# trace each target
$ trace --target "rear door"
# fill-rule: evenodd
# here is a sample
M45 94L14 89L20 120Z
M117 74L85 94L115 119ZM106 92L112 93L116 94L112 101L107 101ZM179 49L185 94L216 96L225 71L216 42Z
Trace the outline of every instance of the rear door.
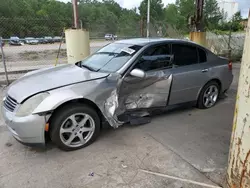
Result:
M172 71L173 75L173 81L171 89L171 93L169 103L170 105L188 102L196 100L201 87L209 80L208 74L208 70L209 72L207 61L206 52L195 45L184 43L176 43L172 45L172 52L174 56L173 67Z
M146 49L135 63L128 72L125 76L120 86L119 97L120 104L124 105L125 110L130 110L145 109L153 107L162 107L166 106L169 94L170 87L172 80L171 72L172 64L171 66L170 45L168 44L163 44L161 45L153 46ZM144 71L146 76L143 78L134 77L129 74L129 72L134 69L139 69Z

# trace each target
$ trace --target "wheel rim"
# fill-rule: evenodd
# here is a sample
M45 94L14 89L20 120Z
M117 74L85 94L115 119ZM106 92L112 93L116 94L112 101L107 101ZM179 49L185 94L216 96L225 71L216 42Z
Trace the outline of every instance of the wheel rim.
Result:
M61 124L60 129L60 138L63 143L67 146L70 147L78 147L82 146L88 142L92 137L94 133L95 129L95 123L92 117L89 115L85 113L77 113L70 116Z
M204 106L208 108L213 106L216 102L218 98L218 92L219 94L217 86L213 85L212 85L208 87L204 93L203 100L203 102Z

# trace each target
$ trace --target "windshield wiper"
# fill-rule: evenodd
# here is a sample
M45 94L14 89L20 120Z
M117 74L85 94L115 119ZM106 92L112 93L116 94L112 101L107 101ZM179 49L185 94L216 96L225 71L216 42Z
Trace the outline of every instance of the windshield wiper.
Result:
M96 72L98 70L93 69L93 68L83 64L80 66L88 69L88 70Z

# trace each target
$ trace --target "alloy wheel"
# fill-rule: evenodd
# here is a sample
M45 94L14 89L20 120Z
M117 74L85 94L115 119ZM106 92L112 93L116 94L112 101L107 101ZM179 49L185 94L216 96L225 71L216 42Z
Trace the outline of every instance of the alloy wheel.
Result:
M203 98L203 103L206 108L210 108L211 107L217 102L219 91L217 86L215 85L210 85L206 90L204 93Z
M78 113L70 116L64 121L60 127L60 138L63 143L69 147L77 147L81 146L85 144L90 140L94 133L95 129L95 122L91 116L85 113Z

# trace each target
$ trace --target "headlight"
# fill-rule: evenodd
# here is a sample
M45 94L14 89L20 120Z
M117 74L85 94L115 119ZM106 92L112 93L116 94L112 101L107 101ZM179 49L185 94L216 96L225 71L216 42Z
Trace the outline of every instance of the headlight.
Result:
M41 93L39 94L38 94L32 97L27 100L22 104L20 106L17 110L16 115L16 116L23 117L31 114L45 98L49 96L49 94L47 93Z

